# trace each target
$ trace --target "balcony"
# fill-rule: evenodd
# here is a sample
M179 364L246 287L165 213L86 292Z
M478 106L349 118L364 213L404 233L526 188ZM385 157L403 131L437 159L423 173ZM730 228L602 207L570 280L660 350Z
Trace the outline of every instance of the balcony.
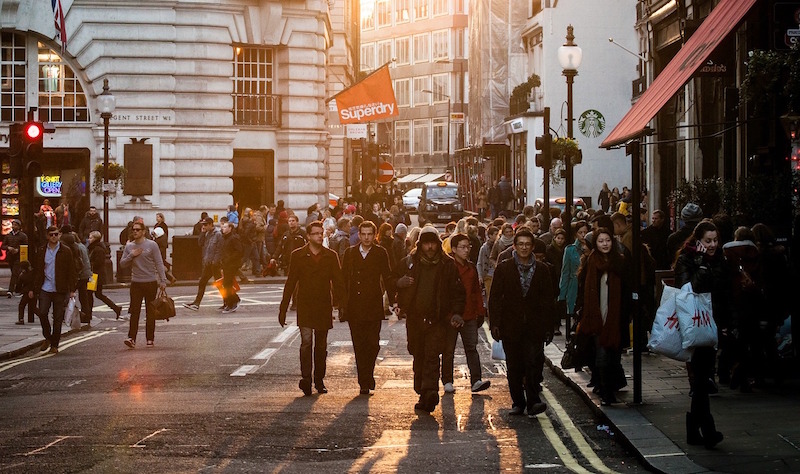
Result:
M277 127L281 127L281 97L277 95L257 94L234 94L235 105L234 116L234 124L248 126Z

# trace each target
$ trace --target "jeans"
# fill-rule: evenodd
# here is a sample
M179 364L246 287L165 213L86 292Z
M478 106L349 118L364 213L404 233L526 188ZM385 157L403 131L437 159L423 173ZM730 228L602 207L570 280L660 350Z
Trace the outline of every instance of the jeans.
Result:
M192 304L199 305L203 298L205 291L206 286L211 278L219 278L220 272L218 266L213 264L203 264L201 276L198 281L198 289L197 294Z
M361 389L375 389L374 370L377 356L380 349L380 333L382 322L380 319L375 321L349 321L349 325L354 351L358 376L358 381Z
M155 280L151 282L131 282L130 291L130 325L128 335L129 338L135 341L137 336L142 302L144 299L146 314L146 337L147 341L154 341L155 320L150 303L155 300L158 288L158 284Z
M312 381L312 345L313 347L313 379L315 387L319 389L325 386L323 381L326 371L327 343L327 338L328 330L313 329L306 327L300 327L301 340L300 353L301 376L305 380Z
M67 304L69 297L69 293L49 292L42 290L39 295L39 310L38 314L44 338L50 342L51 348L58 348L60 340L63 321ZM48 317L51 304L53 308L53 326L51 327Z
M473 385L482 378L480 360L478 352L476 347L478 339L478 332L477 319L464 321L464 325L460 328L455 328L448 323L442 360L441 380L443 384L449 383L453 383L454 363L454 354L458 337L460 333L470 375L471 385Z

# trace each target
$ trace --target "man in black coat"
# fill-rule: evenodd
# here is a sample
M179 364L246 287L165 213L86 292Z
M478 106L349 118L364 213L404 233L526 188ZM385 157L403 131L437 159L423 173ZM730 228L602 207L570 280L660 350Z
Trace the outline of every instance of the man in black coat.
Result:
M279 322L283 327L286 323L286 314L292 294L297 286L297 323L300 328L301 339L300 356L301 379L298 386L306 396L311 395L312 379L312 344L313 346L313 380L316 390L321 394L329 392L323 383L326 370L327 344L327 333L332 327L332 311L334 303L340 301L343 284L337 252L323 247L323 224L319 221L314 221L306 227L309 243L291 253L288 276L284 289L279 311Z
M512 258L498 263L494 275L489 300L489 309L492 337L501 341L506 355L508 385L513 404L510 415L522 415L527 407L529 418L547 410L540 397L544 343L552 342L552 331L555 323L553 306L555 297L549 274L545 266L536 262L532 254L534 241L533 233L524 228L515 234Z
M221 227L221 231L223 239L220 261L223 274L223 296L224 306L222 311L225 315L234 312L238 309L240 300L234 288L235 277L237 274L241 265L243 254L243 245L238 235L235 231L235 225L230 222L224 222Z
M648 246L651 255L655 261L657 270L669 270L675 255L669 255L668 242L670 231L666 221L666 217L663 211L657 209L652 212L651 219L652 217L651 225L642 230L641 234L642 242Z
M69 248L61 243L59 239L61 234L56 226L50 226L46 229L47 241L46 245L37 252L34 268L35 273L34 288L41 288L38 304L38 314L45 340L42 344L40 350L45 351L49 346L51 354L57 354L61 335L61 331L68 299L74 296L77 288L78 277L73 255ZM49 324L48 313L52 304L53 310L53 327ZM32 290L28 296L33 299Z
M420 233L417 245L410 255L404 259L398 267L398 273L405 275L398 280L400 308L407 313L407 336L409 353L413 356L414 390L420 397L414 409L431 413L438 403L439 358L444 349L448 325L462 318L466 302L466 295L453 259L443 252L438 234L434 227L426 225Z
M348 321L352 338L361 394L365 395L375 389L374 370L376 360L380 347L380 330L384 316L383 295L384 289L388 292L390 304L394 305L394 285L387 251L382 247L374 244L377 229L372 221L363 221L359 227L359 234L360 243L348 248L345 252L342 265L345 288L344 298L340 305L340 321Z

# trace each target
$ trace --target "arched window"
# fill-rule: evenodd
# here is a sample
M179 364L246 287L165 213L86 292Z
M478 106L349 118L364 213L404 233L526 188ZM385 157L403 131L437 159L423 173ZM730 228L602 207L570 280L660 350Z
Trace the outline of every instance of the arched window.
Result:
M90 121L87 98L79 81L71 67L54 51L34 37L15 32L1 32L0 37L0 122L24 122L27 118L27 110L32 107L38 107L40 121L60 123L78 122L85 123ZM32 84L34 79L38 85L38 103L27 103L27 84ZM31 57L30 51L38 51L36 57Z

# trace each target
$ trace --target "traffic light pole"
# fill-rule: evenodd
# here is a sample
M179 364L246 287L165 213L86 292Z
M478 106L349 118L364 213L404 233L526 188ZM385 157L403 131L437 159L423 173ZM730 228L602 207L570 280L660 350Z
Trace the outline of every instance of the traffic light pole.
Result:
M543 203L545 219L549 222L542 223L543 227L549 225L550 213L549 207L550 193L550 168L552 157L550 156L545 156L546 160L546 166L543 167ZM550 128L550 107L544 107L543 126L543 135L548 137Z

